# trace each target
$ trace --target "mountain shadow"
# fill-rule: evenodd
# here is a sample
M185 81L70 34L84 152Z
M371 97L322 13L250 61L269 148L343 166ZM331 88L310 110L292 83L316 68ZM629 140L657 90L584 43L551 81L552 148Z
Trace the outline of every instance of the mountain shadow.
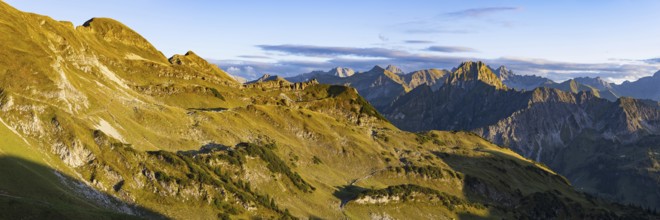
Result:
M2 155L0 159L0 211L0 219L169 219L168 217L147 208L124 202L111 195L101 192L74 178L63 174L49 167L18 157Z
M344 209L343 208L346 204L352 200L356 199L360 193L365 191L368 189L358 186L348 184L350 185L346 185L335 187L338 189L333 192L333 196L341 200L340 208Z
M656 219L660 216L654 211L636 206L628 206L619 204L576 191L567 179L553 172L543 165L535 162L531 164L524 163L517 157L500 153L475 148L474 151L500 155L472 157L436 152L434 154L455 170L464 174L463 187L464 196L468 201L481 203L488 207L490 213L496 213L500 216L509 216L515 219ZM477 217L468 213L460 214L460 219L473 219ZM525 169L512 169L521 166Z

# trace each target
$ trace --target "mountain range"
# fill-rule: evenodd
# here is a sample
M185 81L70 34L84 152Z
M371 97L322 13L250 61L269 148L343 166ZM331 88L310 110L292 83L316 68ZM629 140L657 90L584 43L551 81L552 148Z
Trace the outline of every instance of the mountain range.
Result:
M565 91L576 93L579 91L586 91L594 93L597 96L611 101L615 101L620 97L629 97L637 99L646 99L660 101L660 87L656 86L660 84L660 71L651 76L643 77L634 82L626 81L621 84L617 84L608 82L599 77L579 77L558 83L543 77L532 75L518 75L507 69L503 66L493 70L493 71L506 86L519 90L532 90L539 87L543 87L556 88Z
M603 194L627 203L643 204L657 207L660 195L656 194L659 176L655 169L657 145L644 145L639 143L652 143L660 130L660 110L657 102L624 98L612 102L599 98L590 92L566 92L549 88L540 88L526 92L502 89L485 82L478 82L482 85L469 88L444 87L434 93L427 87L421 87L400 98L390 108L381 111L397 126L406 130L426 130L431 129L454 130L470 130L496 143L507 146L528 157L547 164L570 179L575 185L593 193ZM480 75L495 75L486 69L481 69ZM609 166L608 172L598 172L602 166ZM466 65L484 65L472 63L464 63L459 69ZM630 160L625 157L635 158Z
M406 80L399 87L413 89L402 95L388 97L389 103L375 106L388 120L401 129L416 132L431 130L468 130L499 145L508 147L524 156L546 164L566 177L577 187L586 192L627 204L631 203L654 208L660 207L659 185L660 181L658 155L660 148L656 139L660 133L660 105L656 101L624 97L618 98L614 93L630 83L614 85L597 78L578 78L561 83L556 83L541 77L516 75L505 67L494 69L481 62L465 62L450 72L445 70L440 78L445 83L422 83L413 88ZM368 99L372 91L379 91L376 86L360 91ZM644 78L634 83L648 83L653 78ZM352 85L350 78L343 78L342 84ZM337 83L319 77L321 83Z
M505 66L494 68L489 66L492 72L508 87L516 90L527 91L542 87L554 88L569 92L576 93L580 91L586 91L594 93L597 96L611 101L615 101L620 97L629 97L637 99L646 99L660 101L660 87L656 86L660 83L660 70L651 76L643 77L635 81L626 81L620 84L608 82L599 77L579 77L567 80L559 83L544 77L533 75L519 75L510 70ZM444 76L448 76L454 70L435 69L421 70L408 73L393 65L389 65L385 68L377 67L403 77L403 83L409 90L423 84L431 85L435 91L444 83ZM327 72L321 71L315 71L291 77L287 77L288 80L295 82L303 81L315 78L322 78L321 81L333 84L349 84L353 81L349 78L357 72L353 69L341 67L337 67ZM351 72L351 74L338 75L336 72L340 69ZM336 78L344 78L341 80Z
M432 131L414 133L401 130L388 121L374 106L387 104L386 96L412 94L409 82L417 85L438 83L449 73L442 71L420 71L414 76L404 75L394 68L375 68L369 72L351 75L343 70L336 77L355 79L350 86L321 84L321 79L292 82L276 76L268 76L248 84L241 84L224 71L191 51L167 58L143 37L120 22L107 18L93 18L79 26L40 15L22 12L0 1L0 147L0 219L292 219L304 218L313 219L464 219L487 218L522 219L658 219L657 213L634 206L616 204L578 191L562 176L545 166L468 132ZM454 83L468 86L476 83L461 83L462 79L487 79L469 70ZM362 92L392 87L384 92L361 97ZM497 83L496 79L489 75L486 82Z

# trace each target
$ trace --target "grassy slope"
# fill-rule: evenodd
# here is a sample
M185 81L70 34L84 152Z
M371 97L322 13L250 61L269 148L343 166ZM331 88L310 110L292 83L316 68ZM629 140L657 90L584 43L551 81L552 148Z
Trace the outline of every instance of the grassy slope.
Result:
M43 218L118 219L134 218L128 215L122 215L102 207L87 199L77 196L75 192L61 182L60 178L55 175L55 171L49 163L48 157L32 147L19 136L4 125L0 123L0 177L0 206L5 207L4 211L0 214L0 218L6 219L25 218Z
M0 45L0 75L2 119L33 145L0 145L0 149L30 161L46 170L56 170L87 182L98 190L175 218L214 218L223 213L245 218L256 216L287 217L286 210L299 217L339 218L343 216L366 218L376 212L401 217L465 217L492 216L515 217L512 207L501 207L494 198L502 194L513 201L534 193L555 190L590 210L614 208L602 203L587 202L558 176L543 167L468 133L435 132L431 134L416 134L400 131L386 121L352 89L339 86L313 85L303 89L254 87L245 89L227 80L221 71L207 68L209 64L193 58L183 59L183 64L171 63L138 35L117 22L107 19L96 19L90 26L75 28L43 16L23 14L0 2L3 13L0 17L0 39L17 43ZM429 201L397 202L380 205L362 205L353 201L362 191L412 183L447 193L463 201L489 205L482 208L466 207L448 208ZM263 168L271 162L253 155L231 156L241 142L277 144L274 152L287 168L317 189L308 194L293 186L291 177ZM39 181L30 175L22 178L44 191L31 196L60 199L60 188L47 171L38 171L50 181ZM423 166L441 170L447 174L441 178L429 178L423 174L395 172L389 169L404 166ZM223 145L226 149L205 153L162 153L195 150L209 143ZM6 175L20 177L23 169L11 162ZM3 184L8 192L19 192L19 186L9 181ZM261 202L258 196L270 195L277 207ZM84 200L77 201L74 196L66 202L75 207L85 207ZM20 138L7 132L9 142ZM98 125L106 121L112 129ZM527 209L517 213L531 215ZM231 164L240 157L243 163ZM115 40L116 32L122 37ZM16 25L28 25L22 29Z

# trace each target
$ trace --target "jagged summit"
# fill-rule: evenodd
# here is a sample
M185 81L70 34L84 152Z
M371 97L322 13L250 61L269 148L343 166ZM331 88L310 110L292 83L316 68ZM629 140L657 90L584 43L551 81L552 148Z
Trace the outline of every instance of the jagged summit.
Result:
M599 90L608 90L613 89L613 88L612 84L604 80L600 77L594 77L596 78L590 77L578 77L573 79L580 84L584 84L590 86Z
M355 72L353 69L349 68L339 67L335 67L327 72L327 74L328 74L342 78L347 77L349 77L355 74Z
M510 76L514 75L513 71L509 70L506 66L503 65L494 70L494 72L500 79L504 81L504 80L509 78Z
M420 70L409 73L404 76L404 80L408 83L408 85L411 89L419 86L425 84L432 87L432 88L436 89L442 86L444 82L446 77L449 75L449 71L445 70L435 69L429 69L425 70Z
M376 65L370 70L364 73L368 76L375 77L379 77L384 76L390 80L400 85L404 86L406 91L410 90L409 89L406 84L402 76L391 71L378 65ZM382 80L378 80L376 81L380 81Z
M385 69L389 71L398 75L401 75L406 73L398 67L393 65L388 65Z
M450 74L446 81L446 84L462 87L466 87L473 86L477 82L481 82L492 86L498 89L505 89L507 88L497 76L492 71L486 64L480 61L476 62L468 61L463 63Z

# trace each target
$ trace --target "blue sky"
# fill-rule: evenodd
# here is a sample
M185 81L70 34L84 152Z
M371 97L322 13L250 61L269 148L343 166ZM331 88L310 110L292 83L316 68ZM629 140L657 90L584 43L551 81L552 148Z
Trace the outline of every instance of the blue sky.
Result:
M394 64L407 71L428 68L450 68L465 60L483 60L493 66L506 65L516 73L542 75L558 81L577 76L599 76L614 82L634 79L652 74L660 69L660 17L656 14L660 7L660 1L645 0L631 1L493 1L342 1L189 1L135 0L92 1L72 0L4 0L20 10L47 15L59 20L67 20L79 25L92 17L110 17L120 21L139 32L168 56L192 50L231 73L251 78L267 73L289 76L316 70L324 70L336 66L345 66L365 71L374 65Z

